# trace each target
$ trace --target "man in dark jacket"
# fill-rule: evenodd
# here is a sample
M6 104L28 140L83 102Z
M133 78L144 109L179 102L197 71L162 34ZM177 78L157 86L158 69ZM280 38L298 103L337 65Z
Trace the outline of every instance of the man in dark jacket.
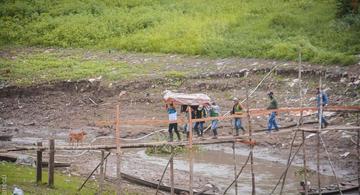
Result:
M199 105L199 106L195 112L195 118L197 119L201 119L206 117L206 112L203 106L204 105ZM199 121L201 122L196 122L194 128L196 131L198 136L201 137L203 136L204 125L205 121Z
M276 117L277 113L275 112L271 112L269 116L268 125L268 133L271 133L273 126L275 129L275 131L279 131L278 126L276 122ZM274 94L273 92L269 92L268 94L269 100L270 98L270 103L268 107L266 108L269 110L278 109L278 104L275 98L274 99Z

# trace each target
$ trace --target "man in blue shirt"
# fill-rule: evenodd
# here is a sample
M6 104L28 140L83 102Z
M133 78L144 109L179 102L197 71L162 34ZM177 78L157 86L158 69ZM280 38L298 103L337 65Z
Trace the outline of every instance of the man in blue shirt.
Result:
M326 120L323 115L323 113L320 113L320 106L325 107L328 103L328 98L327 94L323 91L319 91L321 90L318 88L317 89L317 96L316 98L318 110L318 118L320 118L322 127L326 128L327 127L329 123Z

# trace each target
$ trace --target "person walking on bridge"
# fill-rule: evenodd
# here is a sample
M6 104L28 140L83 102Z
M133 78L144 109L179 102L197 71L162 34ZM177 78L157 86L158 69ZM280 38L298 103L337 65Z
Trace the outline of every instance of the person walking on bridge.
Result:
M214 102L212 102L210 109L210 117L218 117L220 113L220 107ZM211 125L211 129L213 132L213 138L216 139L217 139L217 135L218 135L217 131L218 121L217 119L213 120L212 119Z
M232 109L231 114L237 114L241 115L243 111L243 107L239 101L239 99L237 98L233 98L233 100L234 104ZM234 118L235 122L234 120L234 125L236 132L236 136L239 136L239 130L241 129L243 133L244 134L245 134L245 130L242 126L241 118L239 117Z
M170 105L166 105L167 109L168 116L169 120L170 121L168 130L169 132L169 142L172 142L173 140L173 134L172 130L174 130L177 136L179 141L181 141L180 133L179 133L178 129L177 116L177 112L173 103L168 104Z
M317 96L316 98L318 110L318 119L322 120L321 121L321 126L325 128L327 127L329 123L328 123L323 115L323 110L326 105L327 107L328 102L328 98L327 94L323 91L319 91L321 90L318 88L317 89L317 93L316 91ZM321 109L320 110L320 105L323 108Z
M276 113L275 111L270 113L268 123L268 133L271 133L273 126L275 129L275 131L277 131L279 130L278 127L276 120L277 111ZM275 98L274 97L274 93L269 91L268 96L270 100L270 103L268 107L266 108L269 110L278 109L278 104Z
M195 112L195 118L198 119L206 118L206 112L203 105L199 105L196 111ZM194 128L196 130L198 137L202 137L203 135L204 125L205 121L198 121L200 122L196 122Z

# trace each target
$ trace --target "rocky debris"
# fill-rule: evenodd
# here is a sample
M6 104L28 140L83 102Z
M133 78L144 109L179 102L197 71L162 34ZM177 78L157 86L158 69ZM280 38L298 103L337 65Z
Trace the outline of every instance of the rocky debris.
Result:
M22 155L18 156L16 162L14 163L18 164L25 165L35 166L35 161L31 156L27 155Z

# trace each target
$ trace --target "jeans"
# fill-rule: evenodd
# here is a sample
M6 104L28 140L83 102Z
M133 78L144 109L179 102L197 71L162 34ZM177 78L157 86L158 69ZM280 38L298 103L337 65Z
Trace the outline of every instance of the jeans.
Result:
M196 122L194 128L196 131L198 136L202 136L203 134L203 126L204 122Z
M273 112L269 115L268 126L268 130L270 133L273 127L277 130L278 130L278 126L276 122L276 114L277 113Z
M236 135L239 135L239 130L242 129L244 133L245 131L245 130L242 126L241 118L235 118L234 124L236 132Z
M321 115L321 124L328 124L328 123L325 118L322 112ZM320 109L318 109L317 119L318 118L319 120Z
M213 132L214 136L217 136L217 130L218 120L212 120L211 124L211 128Z

